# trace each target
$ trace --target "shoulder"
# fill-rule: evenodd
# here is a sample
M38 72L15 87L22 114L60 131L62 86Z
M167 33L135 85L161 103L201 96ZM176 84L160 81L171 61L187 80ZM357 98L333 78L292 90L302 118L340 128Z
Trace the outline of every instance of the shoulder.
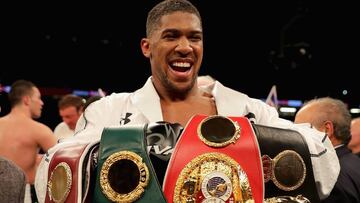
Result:
M342 166L343 165L351 166L355 165L360 167L360 158L356 155L352 153L351 153L350 149L348 152L344 153L343 154L339 156L339 160Z
M33 120L30 121L30 127L29 125L30 129L34 132L33 133L41 135L51 135L53 134L51 129L46 125L40 122Z
M61 129L68 126L66 124L65 122L60 122L55 128L55 132L57 129Z
M113 122L116 122L116 118L121 116L121 112L123 112L123 109L127 108L128 104L133 93L112 93L112 94L104 97L90 104L85 110L80 118L77 122L75 133L77 133L85 128L89 124L96 126L104 126L109 124Z
M216 81L210 92L214 95L218 109L223 110L219 112L225 115L240 116L246 115L251 112L256 115L256 120L260 119L259 117L277 117L276 109L271 107L261 100L259 99L249 97L248 95L238 91L225 86L220 83L221 82ZM266 124L268 122L261 122L262 124Z
M75 133L68 127L68 125L64 122L59 123L57 126L56 126L54 130L54 135L55 133L56 137L61 138L65 136L66 135L71 135Z
M210 90L214 96L219 97L224 97L229 99L237 103L241 102L248 105L257 105L264 106L268 107L268 105L264 102L262 100L250 97L246 94L231 88L225 86L218 81L216 81L213 86L214 87L209 86L206 88L211 88Z
M130 97L131 94L133 94L134 93L129 93L125 92L126 93L113 93L110 95L104 97L92 103L85 109L85 113L88 114L89 112L93 112L93 113L97 112L102 114L107 111L112 111L114 110L114 106L118 107L122 105L128 101Z
M216 93L219 93L230 96L233 96L237 98L244 99L249 99L249 97L245 94L239 91L233 89L224 85L218 81L217 81L211 85L207 86L206 89L212 89L210 90Z
M96 105L110 105L116 102L126 101L130 96L130 95L134 93L124 92L122 93L113 93L98 100L93 103Z

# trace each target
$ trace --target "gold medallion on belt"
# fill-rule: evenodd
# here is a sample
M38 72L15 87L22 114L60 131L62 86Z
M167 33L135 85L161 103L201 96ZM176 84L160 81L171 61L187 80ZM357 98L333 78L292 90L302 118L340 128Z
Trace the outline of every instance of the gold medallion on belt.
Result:
M226 154L215 152L201 154L190 161L181 172L179 177L177 180L173 198L176 203L200 202L204 203L209 202L253 202L251 188L246 174L237 162Z
M264 169L264 181L267 182L271 179L275 185L280 189L286 191L292 191L300 187L303 183L305 179L306 175L306 166L301 156L296 152L292 150L285 150L281 152L273 159L266 155L262 156L263 164L268 163Z
M113 154L107 158L102 167L100 173L100 184L102 191L106 196L109 200L116 202L132 202L140 198L144 191L144 189L147 185L149 181L149 172L147 167L140 156L134 152L128 151L120 151Z
M57 164L55 168L52 170L48 183L47 187L50 200L56 203L61 203L65 202L66 199L70 192L72 183L72 175L70 166L66 163L64 162L60 162L62 163Z

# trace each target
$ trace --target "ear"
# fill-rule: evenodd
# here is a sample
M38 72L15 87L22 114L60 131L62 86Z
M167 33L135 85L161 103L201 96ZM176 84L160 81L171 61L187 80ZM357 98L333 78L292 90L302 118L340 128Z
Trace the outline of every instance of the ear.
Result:
M324 124L324 128L325 132L329 137L333 137L334 131L334 126L332 121L325 121Z
M26 95L27 96L23 96L22 99L23 104L27 106L30 104L31 100L30 96Z
M141 41L141 48L142 52L145 57L150 58L150 46L149 39L147 38L143 38Z

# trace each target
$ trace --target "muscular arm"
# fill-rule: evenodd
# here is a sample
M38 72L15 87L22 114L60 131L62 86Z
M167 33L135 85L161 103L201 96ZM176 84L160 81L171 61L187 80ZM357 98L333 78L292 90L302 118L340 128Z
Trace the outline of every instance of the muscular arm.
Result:
M38 144L41 149L45 152L52 147L57 143L57 140L55 136L50 128L42 124L41 123L41 128L39 128L39 133L37 133L37 135L36 139Z

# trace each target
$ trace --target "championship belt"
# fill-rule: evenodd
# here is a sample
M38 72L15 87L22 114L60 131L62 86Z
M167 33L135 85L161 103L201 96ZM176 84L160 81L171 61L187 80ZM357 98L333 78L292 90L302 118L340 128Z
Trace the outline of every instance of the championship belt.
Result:
M102 134L99 151L99 157L97 169L97 174L93 202L150 202L164 203L166 202L157 179L152 165L146 151L146 147L145 132L147 128L147 125L128 125L115 128L105 128Z
M304 199L313 203L316 202L321 202L317 192L315 181L313 173L311 159L307 144L301 134L294 130L284 129L253 124L253 127L257 137L260 147L262 158L264 172L265 192L265 197L268 200L273 200L277 198L276 202L283 202L278 199L284 199L284 197L288 197L294 199L297 197L300 202Z
M163 187L164 193L168 202L182 203L183 202L205 203L210 202L252 202L263 203L263 178L259 147L251 125L247 118L243 117L234 117L212 116L196 115L189 121L180 138L175 148L167 169Z
M57 150L53 156L50 162L48 172L48 179L47 190L45 200L46 203L54 202L57 203L70 202L79 203L84 202L83 199L85 199L87 192L89 188L90 181L89 180L90 174L84 175L83 173L86 168L86 166L91 163L88 160L90 152L96 147L94 143L91 144L87 143L82 144L74 143L74 144L63 147Z

